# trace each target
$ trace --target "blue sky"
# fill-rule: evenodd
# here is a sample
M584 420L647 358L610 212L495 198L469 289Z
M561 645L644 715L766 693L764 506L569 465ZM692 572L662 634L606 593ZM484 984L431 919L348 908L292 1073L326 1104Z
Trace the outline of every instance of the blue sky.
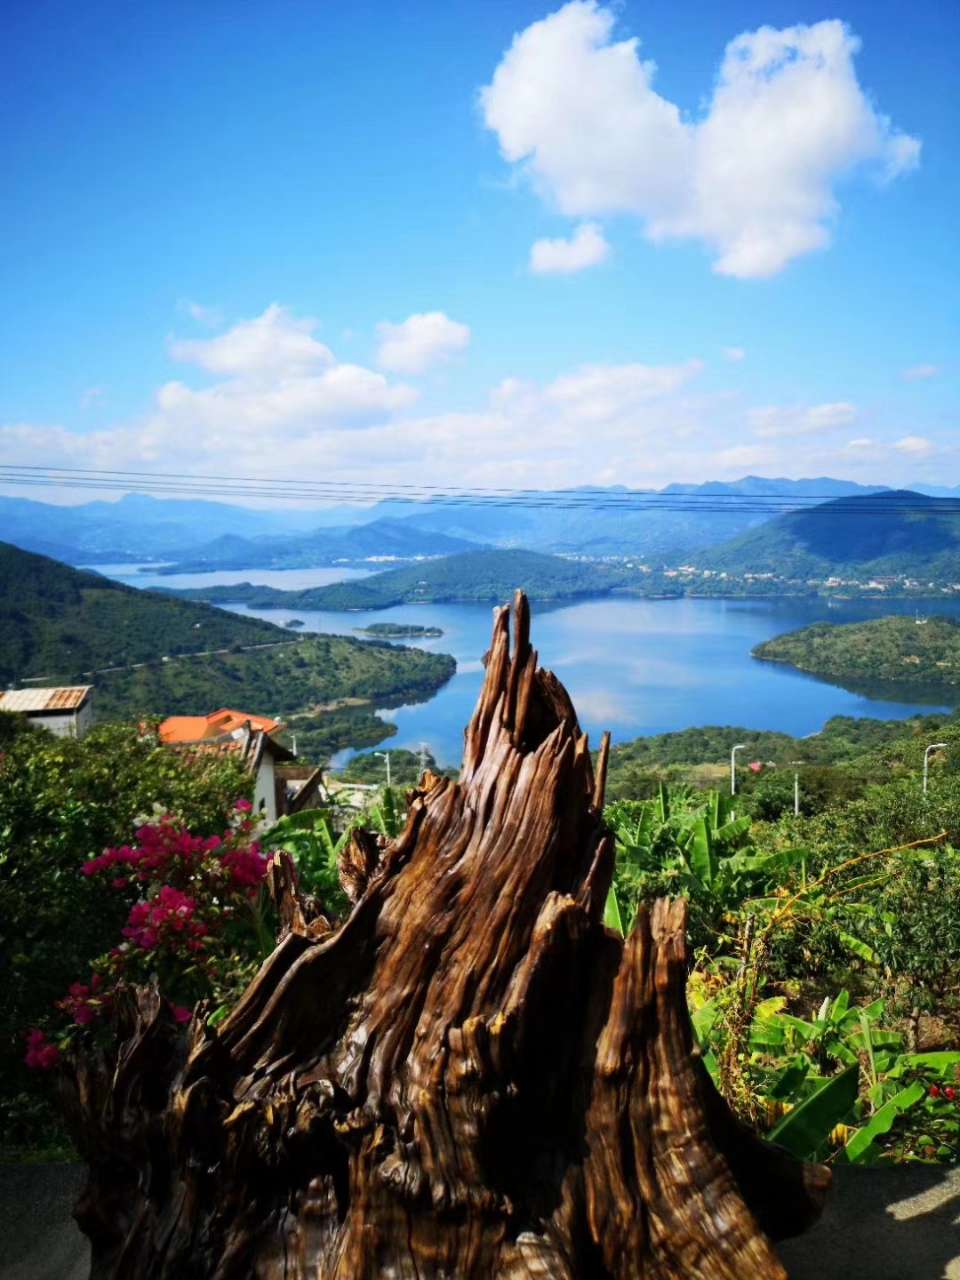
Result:
M955 5L745 3L695 6L500 3L165 3L159 5L34 3L9 10L0 61L2 112L0 461L204 472L507 484L655 483L757 472L960 484L957 342L958 210L956 65L960 24Z

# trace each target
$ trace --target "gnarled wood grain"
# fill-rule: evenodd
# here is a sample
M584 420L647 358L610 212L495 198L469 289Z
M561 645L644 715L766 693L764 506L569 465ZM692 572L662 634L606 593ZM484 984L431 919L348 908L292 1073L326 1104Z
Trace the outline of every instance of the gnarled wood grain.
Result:
M309 914L283 858L270 874L281 920L280 942L227 1020L214 1031L197 1015L185 1037L153 991L134 993L117 1008L122 1046L116 1061L81 1063L66 1099L91 1174L77 1216L93 1243L94 1277L260 1280L723 1280L785 1276L768 1237L800 1231L816 1215L829 1175L760 1142L736 1120L716 1093L693 1047L685 997L685 904L659 901L624 942L601 925L613 864L613 843L601 819L606 743L596 776L568 694L530 648L528 603L517 595L512 653L508 609L496 612L483 692L467 732L460 781L426 775L412 799L404 833L384 846L360 836L344 856L343 881L355 905L339 928Z

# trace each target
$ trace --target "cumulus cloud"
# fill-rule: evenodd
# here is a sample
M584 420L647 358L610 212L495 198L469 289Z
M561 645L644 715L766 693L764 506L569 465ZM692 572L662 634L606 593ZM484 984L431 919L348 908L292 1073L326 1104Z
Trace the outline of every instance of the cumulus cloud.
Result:
M736 363L742 362L746 356L746 352L744 348L740 347L724 347L723 352L726 359L731 362Z
M519 33L479 96L485 124L497 135L504 158L521 169L541 195L563 213L579 218L628 213L640 217L650 241L700 240L711 249L717 273L744 278L770 277L798 256L827 246L838 207L833 188L841 177L860 166L871 166L880 181L889 181L917 165L921 145L878 112L858 82L853 62L860 40L839 20L742 33L727 45L708 107L698 120L688 119L653 87L656 64L640 59L638 38L614 40L614 12L591 0L576 0Z
M935 447L931 441L925 437L914 435L907 435L897 440L893 447L899 452L911 457L920 458L925 457L932 453Z
M610 247L596 223L582 223L569 239L539 239L531 246L529 268L535 274L572 274L603 262L609 257Z
M747 416L754 434L762 438L788 437L800 435L813 435L827 432L849 425L857 416L857 406L848 402L833 402L810 406L767 406L750 410Z
M184 431L207 429L233 437L245 430L299 432L334 423L355 429L390 417L399 410L410 408L417 398L416 390L401 383L392 383L382 373L353 364L338 362L332 351L313 336L317 321L297 316L280 304L272 304L258 318L242 321L216 337L200 340L173 340L168 344L171 357L222 377L211 385L196 389L179 380L169 381L157 390L155 424L174 424Z
M908 381L915 381L926 380L935 377L940 371L939 366L932 364L919 364L903 370L903 378Z
M62 426L24 423L0 424L0 454L6 462L150 471L199 476L225 472L281 480L293 488L300 479L333 478L347 482L422 483L527 488L596 484L657 485L706 479L734 479L748 472L770 475L837 475L890 484L908 457L916 475L942 484L945 459L959 457L948 432L899 436L846 401L748 408L737 394L704 386L702 362L692 358L661 364L640 362L592 363L558 370L552 378L503 378L475 408L418 414L416 390L381 372L298 348L288 359L265 359L261 345L253 342L248 360L229 359L230 376L203 372L212 349L218 364L227 345L214 336L193 373L194 386L181 379L162 384L143 417L94 431L68 431ZM316 341L295 315L270 322ZM67 489L50 493L78 500L90 494ZM848 424L868 416L855 440Z
M400 324L384 322L377 326L380 341L376 362L383 368L393 372L410 375L420 374L437 364L445 362L454 354L465 349L470 341L470 330L468 326L452 320L441 311L412 315Z
M240 322L224 333L212 339L170 340L169 349L174 360L194 364L211 373L240 377L296 375L321 367L329 367L335 363L332 352L311 335L318 325L311 318L295 318L287 308L274 303L256 318Z

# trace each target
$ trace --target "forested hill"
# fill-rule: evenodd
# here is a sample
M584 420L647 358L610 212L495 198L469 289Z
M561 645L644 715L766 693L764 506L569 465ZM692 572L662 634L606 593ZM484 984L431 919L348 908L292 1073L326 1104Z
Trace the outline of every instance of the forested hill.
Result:
M372 707L429 698L456 671L450 655L345 637L309 635L296 638L271 623L129 587L0 542L0 681L4 683L38 675L53 683L82 681L93 684L98 718L135 719L142 715L199 714L227 705L262 714L310 717L296 724L304 748L309 742L321 757L344 746L373 745L391 732L391 727L374 715Z
M377 574L364 579L297 591L288 591L242 583L234 586L182 589L174 593L181 598L219 603L244 603L253 607L337 610L363 610L384 608L405 603L483 603L507 601L517 587L525 590L531 599L544 602L605 594L625 581L625 572L609 565L581 562L522 550L490 550L464 553Z
M850 684L870 683L922 688L960 686L960 625L946 617L932 617L920 621L907 617L887 617L869 621L843 625L820 623L776 637L756 647L753 652L756 658L789 664L799 670L833 681Z
M955 499L934 498L908 491L892 491L864 496L845 497L807 509L786 514L702 554L697 560L704 567L737 575L748 573L772 573L783 577L823 579L830 576L855 577L902 575L939 580L960 580L960 503Z
M138 590L92 573L79 571L51 559L0 542L0 682L35 676L48 676L57 681L73 678L82 672L201 650L260 644L290 639L282 629L258 619L245 619L208 606L183 602L160 594Z

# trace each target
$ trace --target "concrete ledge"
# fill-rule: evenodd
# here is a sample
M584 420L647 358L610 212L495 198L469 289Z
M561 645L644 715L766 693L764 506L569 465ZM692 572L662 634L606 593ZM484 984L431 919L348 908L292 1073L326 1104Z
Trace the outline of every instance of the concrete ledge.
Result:
M90 1269L88 1244L72 1218L72 1208L83 1182L84 1168L77 1164L38 1164L34 1165L0 1165L0 1279L5 1280L87 1280Z
M815 1228L795 1240L783 1242L778 1248L792 1280L960 1280L960 1170L926 1165L905 1165L885 1169L835 1168L834 1183L825 1211Z
M801 1238L783 1243L779 1249L792 1280L960 1280L960 1171L915 1165L883 1170L841 1168L836 1171L834 1188L820 1224ZM86 1243L72 1219L71 1210L84 1176L81 1165L40 1165L0 1166L0 1280L88 1280L89 1255Z

